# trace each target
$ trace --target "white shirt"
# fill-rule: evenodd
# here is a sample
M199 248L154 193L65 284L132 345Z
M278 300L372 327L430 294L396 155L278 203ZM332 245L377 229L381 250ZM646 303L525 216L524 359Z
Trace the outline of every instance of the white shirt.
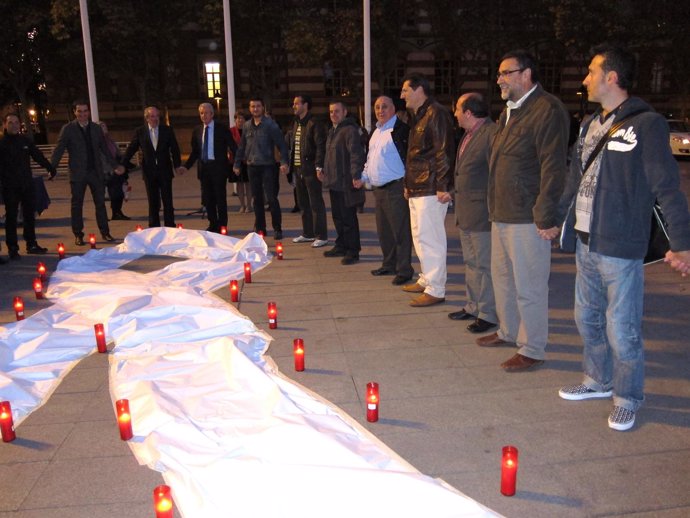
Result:
M397 118L395 115L381 126L380 122L376 124L377 128L372 135L369 144L369 149L366 162L363 173L363 181L374 186L381 186L403 177L405 172L403 163L392 139L392 134Z

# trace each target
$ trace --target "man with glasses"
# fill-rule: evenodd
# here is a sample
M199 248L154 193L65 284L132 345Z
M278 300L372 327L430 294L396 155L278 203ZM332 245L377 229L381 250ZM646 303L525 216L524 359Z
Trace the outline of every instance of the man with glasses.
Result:
M497 332L478 339L476 344L486 347L517 344L518 352L500 366L507 371L521 371L543 364L548 336L548 283L550 271L551 240L559 234L559 217L558 202L564 188L567 168L566 160L569 125L568 113L560 100L544 91L539 81L536 59L524 50L517 50L504 55L496 79L507 106L501 115L493 143L489 166L488 207L492 230L491 271L500 326Z

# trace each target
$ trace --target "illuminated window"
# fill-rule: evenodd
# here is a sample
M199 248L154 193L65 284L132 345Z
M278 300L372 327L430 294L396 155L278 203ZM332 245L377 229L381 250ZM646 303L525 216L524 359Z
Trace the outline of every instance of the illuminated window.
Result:
M215 98L221 89L220 78L220 62L206 62L205 65L206 87L207 91L207 97L210 99Z

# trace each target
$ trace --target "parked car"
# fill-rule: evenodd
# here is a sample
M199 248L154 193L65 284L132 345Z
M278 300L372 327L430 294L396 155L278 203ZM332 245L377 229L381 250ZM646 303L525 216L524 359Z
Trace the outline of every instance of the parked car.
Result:
M670 131L670 145L674 156L681 156L690 157L690 123L680 120L668 120Z

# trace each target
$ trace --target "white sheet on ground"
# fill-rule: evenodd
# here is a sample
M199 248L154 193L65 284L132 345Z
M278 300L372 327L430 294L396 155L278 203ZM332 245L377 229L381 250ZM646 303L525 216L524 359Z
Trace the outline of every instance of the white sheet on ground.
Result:
M41 405L78 360L94 352L93 323L104 322L109 340L115 344L110 357L110 387L112 399L129 398L135 437L128 443L139 462L161 472L172 488L176 506L185 518L207 518L224 516L261 517L341 517L364 516L429 517L496 516L492 512L439 480L421 474L341 410L282 375L265 353L271 338L231 305L207 293L243 276L243 262L250 261L255 272L270 261L264 241L254 233L241 240L200 231L159 228L129 234L122 245L63 260L51 278L46 295L56 303L21 322L0 326L0 400L11 400L17 425ZM145 275L118 268L143 255L164 255L186 259Z

